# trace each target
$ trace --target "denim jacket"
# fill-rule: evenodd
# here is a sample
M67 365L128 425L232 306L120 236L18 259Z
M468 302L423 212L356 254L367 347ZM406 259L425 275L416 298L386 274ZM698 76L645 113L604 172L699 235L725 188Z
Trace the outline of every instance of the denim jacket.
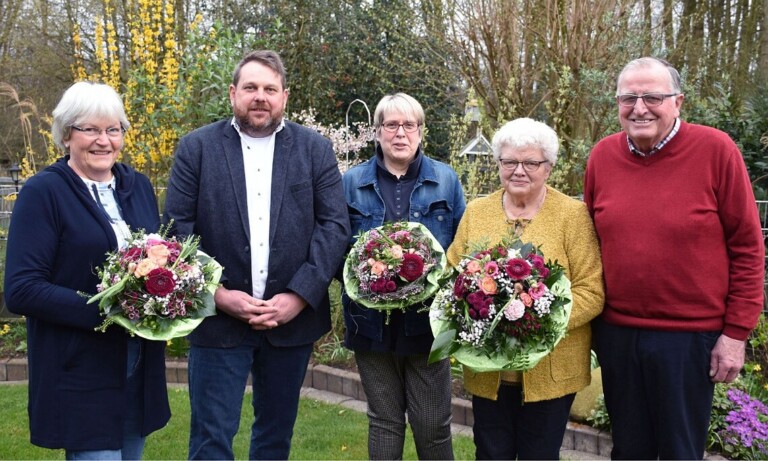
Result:
M447 164L423 156L418 178L410 199L409 221L424 224L446 250L452 242L460 220L465 210L465 201L462 187L455 172ZM385 215L384 202L381 196L377 178L377 165L375 156L368 161L349 170L343 177L343 182L352 232L352 245L359 233L384 224ZM344 296L344 314L347 334L358 334L376 341L382 341L385 316L382 312L358 306ZM431 333L427 312L418 313L414 308L405 311L405 336L413 336Z

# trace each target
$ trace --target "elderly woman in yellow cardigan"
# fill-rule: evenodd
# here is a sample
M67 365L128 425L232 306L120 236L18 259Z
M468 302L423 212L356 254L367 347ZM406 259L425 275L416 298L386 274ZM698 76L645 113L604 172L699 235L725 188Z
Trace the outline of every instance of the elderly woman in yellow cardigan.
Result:
M535 368L524 372L496 372L476 373L464 367L464 386L473 395L474 435L477 459L557 459L575 393L591 383L590 348L591 338L590 321L602 311L604 299L601 258L594 227L584 204L545 184L557 160L559 142L556 133L545 124L526 118L520 118L507 123L494 135L492 145L494 158L498 165L502 189L488 196L474 200L467 207L448 252L448 261L455 266L468 252L468 245L485 240L491 243L499 242L511 232L519 236L521 240L541 247L546 259L556 260L563 266L572 284L573 306L568 326L568 335Z

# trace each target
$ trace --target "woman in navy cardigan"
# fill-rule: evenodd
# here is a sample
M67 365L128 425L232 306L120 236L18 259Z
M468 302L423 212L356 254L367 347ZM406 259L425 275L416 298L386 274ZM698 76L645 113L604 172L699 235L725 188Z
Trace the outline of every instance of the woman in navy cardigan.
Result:
M170 418L165 378L164 343L133 338L120 326L112 326L104 333L93 330L102 322L97 304L86 304L87 298L77 292L96 294L98 279L95 269L105 261L106 253L122 246L132 230L158 231L160 222L156 199L150 181L132 168L115 162L124 143L124 133L129 126L120 96L107 85L79 81L67 90L53 113L53 135L55 143L69 153L27 181L19 194L13 212L8 236L5 288L6 303L9 311L26 316L28 337L30 431L32 444L53 449L65 449L67 459L140 459L146 435L164 426Z

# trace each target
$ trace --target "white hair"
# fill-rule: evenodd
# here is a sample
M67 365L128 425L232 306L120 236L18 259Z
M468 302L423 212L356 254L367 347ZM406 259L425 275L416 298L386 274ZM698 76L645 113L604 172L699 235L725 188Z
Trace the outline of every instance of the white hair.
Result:
M528 118L518 118L503 125L494 135L492 141L493 158L498 162L502 147L511 147L515 149L531 148L536 148L541 149L545 158L553 167L558 159L559 141L556 132L549 126L541 122Z
M118 120L122 128L126 130L130 127L122 100L116 91L107 84L82 81L75 83L66 90L58 104L52 113L53 117L52 132L54 143L61 148L67 150L62 141L68 140L71 133L71 127L99 118Z

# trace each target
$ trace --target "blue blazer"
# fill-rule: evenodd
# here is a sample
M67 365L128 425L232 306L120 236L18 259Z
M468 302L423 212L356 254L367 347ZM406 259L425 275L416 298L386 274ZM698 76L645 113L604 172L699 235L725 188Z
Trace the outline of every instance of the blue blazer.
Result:
M75 450L119 449L122 445L127 361L127 333L121 326L111 326L105 333L93 331L102 322L97 303L86 304L87 298L77 292L96 294L98 278L94 269L105 261L107 252L117 249L117 241L110 223L97 206L85 184L67 164L66 156L28 180L20 192L13 211L8 240L5 282L5 296L8 310L27 317L29 376L29 407L31 442L42 447ZM148 178L119 163L112 168L116 181L116 194L125 220L134 231L141 227L152 233L158 229L160 220L154 192ZM165 379L164 342L142 340L144 355L144 412L142 430L144 435L164 426L170 418Z
M296 318L286 324L264 332L273 346L294 346L312 343L331 329L328 285L341 264L350 236L349 222L340 175L331 142L311 129L286 121L283 129L276 134L271 189L268 278L264 298L268 299L279 293L290 291L299 295L309 304ZM224 266L223 283L226 288L252 293L251 256L250 239L244 166L240 136L229 119L199 128L182 138L176 152L165 204L164 220L173 220L173 232L180 235L200 235L202 249ZM251 330L249 325L218 310L216 316L206 318L189 337L193 344L209 347L232 347L240 344Z

